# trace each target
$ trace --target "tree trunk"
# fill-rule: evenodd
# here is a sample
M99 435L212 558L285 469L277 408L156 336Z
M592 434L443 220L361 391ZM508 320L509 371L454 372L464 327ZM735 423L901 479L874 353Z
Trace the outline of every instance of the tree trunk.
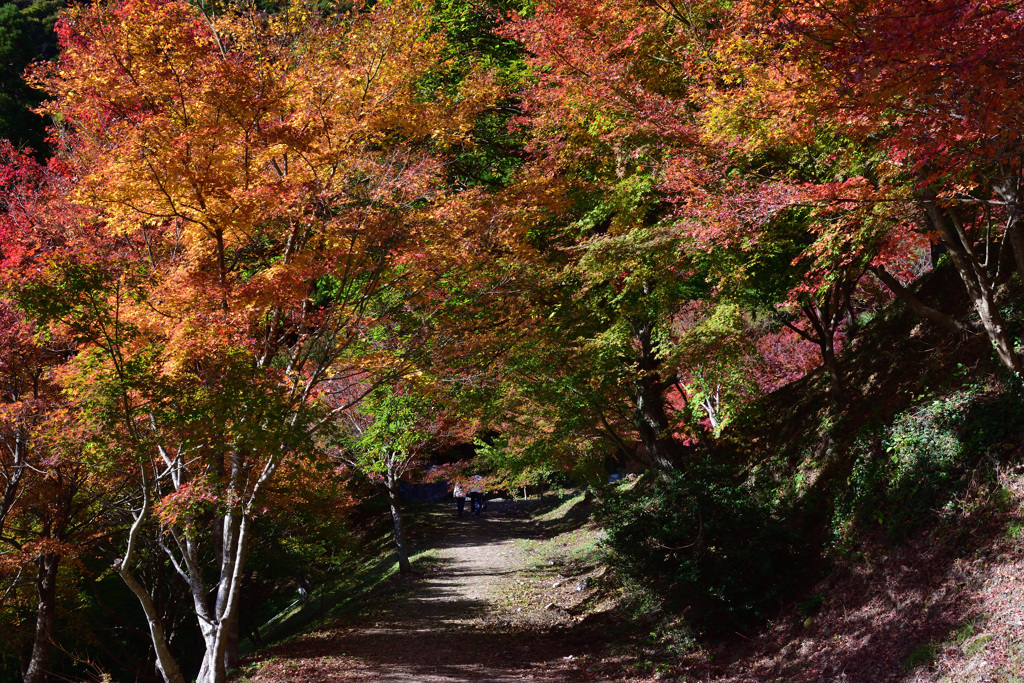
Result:
M44 554L38 559L37 582L38 602L32 652L28 666L25 672L24 683L43 683L49 679L48 674L55 633L56 619L56 593L57 575L61 559L57 554Z
M1021 219L1015 216L1007 230L1010 242L1017 266L1017 271L1023 284L1024 282L1024 231L1022 231Z
M841 371L836 357L834 343L834 334L829 334L823 341L820 346L823 361L829 375L831 390L834 396L838 399L845 398L845 387Z
M164 630L158 613L149 594L142 585L127 568L118 563L114 567L125 583L136 596L144 611L149 629L152 643L156 652L157 660L157 668L165 683L186 683L178 665L170 652Z
M668 427L668 421L661 392L657 387L658 377L644 377L637 381L636 393L635 422L645 455L653 467L663 474L674 471L677 465L673 445L665 435Z
M816 300L800 306L816 334L810 335L791 325L790 328L798 332L801 336L818 345L822 359L830 380L830 389L834 400L838 403L846 396L845 385L835 352L835 336L844 312L845 302L849 299L850 291L847 283L830 285L825 297L825 305L821 306Z
M1014 255L1019 276L1024 284L1024 231L1022 231L1023 218L1020 197L1020 178L1015 174L1006 177L1000 182L993 185L995 192L1003 201L1009 218L1006 233Z
M214 680L218 682L226 680L228 668L233 668L231 662L237 663L237 627L235 611L229 611L227 603L233 588L241 589L233 585L235 578L235 568L244 562L241 545L242 519L239 514L231 514L224 517L224 554L221 564L221 580L218 587L215 605L215 617L218 625L214 653L217 663L217 675ZM234 627L234 637L232 637L232 627ZM234 489L238 490L237 482ZM233 643L235 649L230 648Z
M634 383L634 422L648 463L663 476L675 470L679 464L676 445L669 432L669 422L665 405L664 392L668 385L662 381L659 371L661 362L652 343L650 327L644 323L638 323L633 325L635 337L640 344L640 357L636 365L637 377Z
M24 435L24 427L19 424L15 429L15 437L13 441L13 446L11 466L7 474L7 478L2 497L0 497L0 533L3 532L7 516L18 498L20 490L19 484L26 468L24 460L27 452L27 445Z
M228 622L225 637L226 642L225 645L224 664L227 671L235 670L238 667L239 659L240 621L240 610L236 609L233 615Z
M237 617L242 575L247 545L249 520L245 514L232 513L223 516L222 551L223 555L220 565L220 579L216 590L213 611L207 613L204 607L206 596L193 587L194 599L206 648L197 683L224 683L227 679L227 671L231 662L237 663Z
M394 527L394 534L400 573L407 574L411 572L411 565L409 560L404 532L397 495L397 482L389 475L387 483L387 495Z
M932 226L939 234L963 282L974 307L1001 363L1013 373L1018 374L1024 369L1015 351L995 302L993 288L988 276L975 255L970 240L960 227L956 217L951 211L941 209L933 198L922 200Z
M901 284L898 279L889 273L882 267L877 266L870 269L873 274L896 296L906 304L914 312L955 335L962 337L968 335L968 330L956 320L938 310L926 305L912 292Z

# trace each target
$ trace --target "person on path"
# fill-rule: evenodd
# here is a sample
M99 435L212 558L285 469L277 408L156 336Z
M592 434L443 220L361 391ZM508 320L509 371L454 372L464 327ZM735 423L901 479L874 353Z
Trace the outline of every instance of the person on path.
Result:
M471 508L471 513L478 517L483 507L484 494L483 485L483 480L481 476L473 476L470 490Z
M466 499L466 494L463 488L457 483L454 485L454 491L453 495L457 504L458 516L461 517L463 516Z

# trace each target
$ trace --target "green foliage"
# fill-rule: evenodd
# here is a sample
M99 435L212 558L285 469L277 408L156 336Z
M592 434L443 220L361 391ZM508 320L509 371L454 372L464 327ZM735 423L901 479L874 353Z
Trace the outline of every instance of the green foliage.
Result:
M290 507L257 519L249 567L258 581L251 589L269 599L262 604L255 600L250 613L256 625L266 621L295 598L293 583L304 583L311 587L324 585L327 581L351 573L364 550L359 548L344 509L345 496L344 483L335 477L326 476L315 486L295 487Z
M908 671L915 669L919 667L929 665L934 662L938 651L937 646L930 644L926 644L917 647L903 660L903 668Z
M37 0L33 2L22 2L0 5L0 138L9 139L17 146L27 146L39 151L45 150L45 120L30 110L42 102L42 94L26 85L22 79L22 73L33 60L51 59L56 55L57 43L53 30L58 11L66 5L65 0Z
M349 435L352 440L352 452L362 471L369 473L383 473L415 456L429 437L423 426L430 405L425 398L407 387L399 388L384 387L370 394L364 401L360 408L372 421L364 426L359 426Z
M755 350L752 346L746 319L743 310L733 303L724 303L715 306L705 319L683 334L674 348L675 363L690 370L685 380L688 395L689 421L695 425L710 416L714 434L719 434L739 412L747 406L752 398L760 394L756 379L758 369Z
M457 94L465 76L473 70L491 74L504 90L510 93L523 83L527 73L522 45L511 39L500 35L494 30L505 15L511 12L522 12L531 4L526 0L437 0L434 7L434 30L444 32L447 38L445 70L433 74L419 85L427 93L442 91ZM510 94L476 118L469 137L472 142L454 156L450 168L450 181L463 188L481 186L488 189L496 189L508 184L523 161L524 135L511 129L510 122L519 111L515 97Z
M849 485L837 504L832 529L840 546L853 541L859 531L881 527L892 537L901 538L928 521L963 512L965 493L972 481L990 479L990 467L1001 454L1007 441L1018 439L1024 420L1024 406L1013 391L986 397L980 387L970 386L945 396L928 400L896 416L891 424L885 427L865 430L854 444L854 463Z
M685 608L688 621L708 633L725 632L761 624L771 612L807 575L803 544L799 537L774 518L768 506L721 464L703 461L655 485L652 489L639 495L627 494L609 498L601 514L608 531L607 543L615 551L615 561L626 576L664 599L668 607Z
M558 459L558 455L550 451L558 447L554 441L546 439L536 439L522 449L510 449L508 438L499 438L487 440L477 438L474 442L476 457L476 466L485 472L492 474L491 480L495 486L507 488L514 492L519 488L542 486L549 483L557 470L552 466ZM587 465L596 465L593 458L588 458L577 452L573 462L580 480L595 480Z
M811 616L819 611L825 600L825 595L821 593L814 593L803 600L798 602L797 605L798 610L805 616Z

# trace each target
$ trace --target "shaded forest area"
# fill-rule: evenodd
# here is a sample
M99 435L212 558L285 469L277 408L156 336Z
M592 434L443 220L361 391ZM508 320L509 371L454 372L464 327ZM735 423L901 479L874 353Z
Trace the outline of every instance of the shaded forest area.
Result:
M91 4L43 0L0 7L0 315L0 680L227 681L281 612L337 576L357 577L382 548L370 542L385 520L399 573L412 572L401 487L423 481L514 492L566 484L593 487L614 571L643 613L696 648L767 647L780 618L839 614L828 591L854 602L870 592L864 572L893 558L943 577L964 558L1019 538L1021 508L1024 142L1018 109L1024 98L1024 11L1016 3L900 0L788 2L493 0L270 2L121 0ZM927 665L963 613L950 597L899 617L920 648L845 662L866 681L879 660ZM607 488L608 474L643 474L627 491Z

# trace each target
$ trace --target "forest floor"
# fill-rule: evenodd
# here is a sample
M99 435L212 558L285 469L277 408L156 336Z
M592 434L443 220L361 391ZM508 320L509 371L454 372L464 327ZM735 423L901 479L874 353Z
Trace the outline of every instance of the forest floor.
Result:
M335 623L260 652L247 667L251 682L308 681L406 683L452 683L464 681L510 682L643 681L651 678L629 674L632 665L611 650L621 638L614 638L601 617L600 581L603 569L573 561L593 543L597 532L566 521L566 508L584 500L580 495L545 515L530 515L530 506L510 501L492 502L481 516L456 517L452 505L433 514L449 518L427 559L416 564L413 576L397 578L388 584L390 594L368 606L360 616Z
M709 650L697 680L721 683L755 683L782 681L789 683L873 682L932 683L1024 683L1024 473L1020 470L1001 476L1001 487L982 499L967 514L901 542L864 543L856 556L836 566L832 573L775 618L771 626L752 638L736 639Z
M955 532L930 533L873 557L869 551L857 562L835 571L759 633L705 646L648 620L634 621L621 604L622 590L601 564L600 531L589 519L592 505L581 495L550 499L546 505L494 502L482 516L457 518L448 504L425 513L417 540L432 549L420 555L413 575L389 579L357 616L341 619L259 652L245 667L251 683L318 681L402 683L510 682L670 681L735 683L864 681L1024 683L1024 479L1006 479L1008 499L963 521Z

